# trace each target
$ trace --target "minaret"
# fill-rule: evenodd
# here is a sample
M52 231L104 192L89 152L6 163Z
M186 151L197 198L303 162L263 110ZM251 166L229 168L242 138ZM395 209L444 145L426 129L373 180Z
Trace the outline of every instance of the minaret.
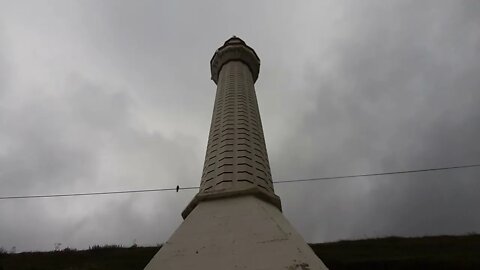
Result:
M245 44L243 40L234 36L226 41L215 53L210 63L212 79L217 85L216 96L202 178L199 192L181 214L185 220L145 268L147 270L159 269L172 270L203 269L216 270L241 269L248 270L252 269L273 270L285 269L292 270L298 269L306 270L327 269L302 238L282 215L280 198L275 195L254 85L258 77L260 60L254 50Z

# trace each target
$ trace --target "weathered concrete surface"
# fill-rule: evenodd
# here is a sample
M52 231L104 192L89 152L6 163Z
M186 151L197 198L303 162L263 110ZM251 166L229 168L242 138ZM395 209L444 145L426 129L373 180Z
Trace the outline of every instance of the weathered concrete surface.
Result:
M200 202L187 217L181 225L145 268L147 270L189 270L193 269L226 270L281 270L307 270L327 269L302 238L292 227L277 207L254 196L246 196L219 199Z

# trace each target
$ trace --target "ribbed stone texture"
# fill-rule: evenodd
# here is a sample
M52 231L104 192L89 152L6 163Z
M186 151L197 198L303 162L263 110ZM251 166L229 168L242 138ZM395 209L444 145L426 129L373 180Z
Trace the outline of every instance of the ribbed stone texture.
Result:
M200 201L238 195L253 194L273 204L281 209L280 199L275 195L261 121L254 87L254 83L258 75L260 61L254 51L239 38L233 37L217 50L211 62L212 79L217 83L217 90L202 178L199 192L182 214L185 218Z
M253 83L251 72L243 62L233 61L224 65L220 73L215 104L201 184L200 192L248 187L255 185L268 192L274 193L267 153Z

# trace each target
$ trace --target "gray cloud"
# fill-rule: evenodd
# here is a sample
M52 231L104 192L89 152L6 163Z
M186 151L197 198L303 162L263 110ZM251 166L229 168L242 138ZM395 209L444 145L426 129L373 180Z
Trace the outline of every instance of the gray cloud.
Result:
M331 175L434 167L478 162L480 151L476 139L480 134L478 103L480 99L478 89L480 82L476 74L480 71L478 50L479 37L477 28L480 23L471 13L478 5L454 5L447 3L424 7L417 3L404 4L398 5L384 4L352 8L346 14L352 21L351 36L339 42L332 52L336 66L325 74L310 65L308 87L318 89L315 110L299 119L298 129L284 142L285 152L278 155L281 173L288 176L303 175L307 177L319 175ZM315 201L316 210L308 210L307 215L320 217L297 223L307 237L330 240L342 238L398 234L411 235L459 233L478 230L478 211L474 207L480 202L475 194L478 190L478 169L452 172L389 177L370 181L360 180L349 183L323 183L301 188L299 193L310 194L293 209L294 220L300 220L304 212ZM297 159L295 171L286 165Z
M209 79L209 61L216 47L232 34L239 35L255 48L262 60L260 78L256 85L272 170L275 179L286 179L432 167L479 162L480 150L476 141L480 134L479 108L480 36L479 4L474 1L405 1L333 2L293 4L285 2L232 2L192 4L154 1L104 1L98 2L35 4L3 3L0 40L0 102L0 195L72 192L199 185L213 103L215 85ZM276 191L282 198L285 214L306 239L311 242L371 236L467 233L479 228L477 168L468 170L340 181L276 185ZM54 243L80 248L102 243L153 244L165 241L181 221L180 213L195 193L184 191L104 197L0 201L0 247L17 246L17 250L52 249Z

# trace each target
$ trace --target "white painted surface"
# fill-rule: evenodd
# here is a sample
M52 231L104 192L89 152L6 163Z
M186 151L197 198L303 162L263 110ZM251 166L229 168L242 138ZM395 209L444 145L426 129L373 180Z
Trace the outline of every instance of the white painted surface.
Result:
M308 270L327 269L302 238L293 228L280 211L274 206L253 196L242 196L201 202L191 213L145 268L147 270L189 270L193 269L226 270L232 269L257 270Z

